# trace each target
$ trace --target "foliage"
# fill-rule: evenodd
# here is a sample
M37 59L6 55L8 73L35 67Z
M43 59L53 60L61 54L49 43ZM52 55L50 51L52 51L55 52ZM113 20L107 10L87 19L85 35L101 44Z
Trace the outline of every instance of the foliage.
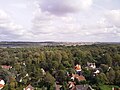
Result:
M0 65L8 65L13 67L12 69L8 70L2 69L0 66L0 78L3 78L6 82L7 83L5 87L5 88L15 90L19 90L17 89L22 88L29 84L30 84L34 87L43 88L41 87L46 87L52 90L54 86L55 81L59 81L62 84L67 83L67 72L71 73L75 73L74 66L79 63L82 67L82 72L85 77L87 81L86 83L97 85L100 84L106 84L110 85L111 84L116 85L120 85L120 46L119 44L107 45L102 44L104 45L98 44L100 45L95 45L75 46L53 46L39 47L19 48L0 48ZM85 67L87 66L87 62L89 62L96 63L96 67L100 69L101 73L94 77L93 74L93 70L89 69L88 71ZM43 68L45 72L45 74L42 72L41 68ZM22 78L22 82L18 82L20 78ZM11 80L7 77L12 77L12 80ZM63 85L64 89L67 85ZM28 76L25 75L28 74Z

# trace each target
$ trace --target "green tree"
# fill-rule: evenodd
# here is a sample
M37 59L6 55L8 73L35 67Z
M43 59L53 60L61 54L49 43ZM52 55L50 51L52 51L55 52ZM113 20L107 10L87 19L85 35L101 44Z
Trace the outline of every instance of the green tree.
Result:
M52 89L54 86L55 82L55 78L48 72L46 72L46 74L44 78L45 84L47 86L48 90L52 90ZM51 87L52 87L52 88L51 89Z
M106 64L110 66L112 66L112 58L108 53L104 55L103 55L102 59L102 63Z
M106 75L109 81L109 84L114 84L115 76L115 71L112 69L110 69L110 71L106 73Z
M98 85L99 84L108 84L108 80L105 74L103 73L99 73L101 74L98 74L96 78L97 78Z
M115 78L115 84L119 85L120 83L120 70L117 70L115 73L116 77Z

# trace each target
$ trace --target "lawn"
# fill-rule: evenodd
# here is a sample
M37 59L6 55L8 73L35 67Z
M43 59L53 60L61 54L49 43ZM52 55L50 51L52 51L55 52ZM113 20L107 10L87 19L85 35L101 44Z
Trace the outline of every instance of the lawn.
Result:
M106 85L100 85L100 89L103 90L112 90L112 86Z
M112 90L112 87L117 87L118 89L118 86L110 85L101 85L99 86L101 90Z

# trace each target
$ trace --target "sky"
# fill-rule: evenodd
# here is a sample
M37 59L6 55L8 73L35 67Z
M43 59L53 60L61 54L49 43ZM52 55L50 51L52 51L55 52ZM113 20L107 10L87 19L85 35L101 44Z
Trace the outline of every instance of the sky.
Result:
M120 0L0 0L0 41L26 41L41 42L45 41L68 42L120 42Z

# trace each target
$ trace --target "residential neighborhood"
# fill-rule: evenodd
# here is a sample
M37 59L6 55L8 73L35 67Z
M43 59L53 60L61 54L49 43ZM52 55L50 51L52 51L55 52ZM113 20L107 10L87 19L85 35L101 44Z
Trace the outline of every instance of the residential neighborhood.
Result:
M0 89L3 90L106 90L105 87L109 90L119 90L119 81L120 76L119 69L119 54L115 55L112 53L114 48L113 47L111 51L112 44L108 47L104 46L100 46L99 48L96 46L93 45L89 46L81 46L75 47L77 46L62 47L64 46L56 47L43 47L37 48L39 47L33 48L15 48L17 49L9 48L0 48L0 77ZM119 48L117 45L116 48L114 52L119 53ZM113 61L115 60L116 62Z

